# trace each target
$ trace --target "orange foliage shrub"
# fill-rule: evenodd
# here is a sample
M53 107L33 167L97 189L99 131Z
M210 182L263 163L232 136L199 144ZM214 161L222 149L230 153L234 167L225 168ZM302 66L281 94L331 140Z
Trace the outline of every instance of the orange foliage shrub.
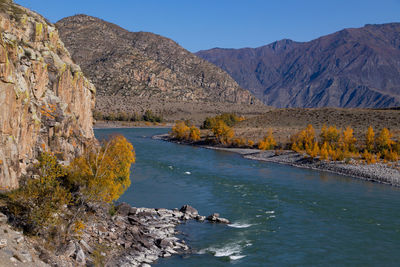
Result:
M367 149L365 149L362 155L362 158L365 159L366 163L368 164L372 164L376 163L376 159L374 155L375 154L370 153Z
M247 142L248 141L244 138L234 138L232 142L232 145L236 147L242 147L246 146Z
M272 130L269 130L268 133L269 134L265 136L264 139L259 142L258 147L261 150L270 150L274 148L277 144L273 136Z

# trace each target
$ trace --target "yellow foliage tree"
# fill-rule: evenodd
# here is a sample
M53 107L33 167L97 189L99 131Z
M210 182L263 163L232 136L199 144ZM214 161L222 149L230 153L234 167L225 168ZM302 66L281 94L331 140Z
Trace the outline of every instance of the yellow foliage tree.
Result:
M374 149L375 138L375 134L373 129L370 125L365 135L365 140L366 150L369 150L367 151L372 152Z
M340 142L342 150L345 151L350 151L354 152L356 150L355 147L356 139L353 135L353 129L349 126L343 131Z
M320 159L324 160L328 160L329 158L329 148L327 142L324 142L320 149L319 156L320 154Z
M303 130L298 133L292 137L292 150L296 151L297 152L304 150L311 150L315 141L315 131L312 125L310 124L309 124L306 129Z
M332 126L326 127L326 125L324 124L321 130L320 139L321 137L321 142L323 143L327 142L330 146L335 147L338 142L340 137L340 133L336 126Z
M75 159L71 164L69 170L69 181L74 185L80 188L82 195L83 201L101 201L110 202L119 198L130 185L130 167L135 161L135 154L132 144L124 137L119 135L106 142L100 147L95 147L82 156Z
M258 147L261 150L270 150L274 148L277 144L273 136L272 130L269 130L267 135L259 142Z
M234 135L234 131L221 120L218 120L212 129L215 136L218 142L225 145L230 143Z
M308 153L311 158L313 158L317 157L320 152L319 146L317 141L315 142L314 143L312 148Z
M387 128L383 128L380 132L380 133L376 140L376 143L378 151L383 153L383 151L388 150L390 150L394 142L392 139L393 135L392 134Z
M194 126L192 126L190 127L189 140L192 141L199 141L201 139L200 134L200 129Z
M175 125L173 127L170 133L170 136L179 140L186 140L188 139L191 132L191 130L186 124L184 121L177 121Z
M384 160L389 161L397 162L399 160L399 156L395 151L391 150L384 150L384 155L383 153L384 159Z

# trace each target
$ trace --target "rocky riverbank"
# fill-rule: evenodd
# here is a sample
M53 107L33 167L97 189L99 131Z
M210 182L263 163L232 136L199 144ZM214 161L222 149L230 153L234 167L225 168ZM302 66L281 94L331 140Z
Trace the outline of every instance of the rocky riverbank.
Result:
M276 152L272 150L266 151L255 149L230 148L211 146L204 146L200 145L200 147L209 149L227 151L240 154L245 158L255 160L277 163L303 168L325 171L369 181L392 185L395 186L400 186L400 162L391 164L377 163L367 165L355 160L350 160L349 164L344 161L322 161L318 159L310 159L299 153L287 150ZM170 139L168 135L164 134L165 135L158 135L153 137L153 139L175 142L176 141ZM177 143L194 145L191 143L177 142Z
M191 249L185 242L176 236L180 233L176 230L176 226L189 220L196 220L200 222L222 223L228 224L229 220L220 217L215 213L207 217L199 215L197 210L187 204L178 209L171 210L165 209L139 208L132 207L125 202L115 208L114 214L110 214L109 207L89 207L89 212L94 212L81 232L62 247L54 249L45 248L45 242L24 236L21 232L14 230L7 222L7 217L0 212L0 266L91 266L100 264L106 266L148 266L159 258L169 257L175 254L191 253Z

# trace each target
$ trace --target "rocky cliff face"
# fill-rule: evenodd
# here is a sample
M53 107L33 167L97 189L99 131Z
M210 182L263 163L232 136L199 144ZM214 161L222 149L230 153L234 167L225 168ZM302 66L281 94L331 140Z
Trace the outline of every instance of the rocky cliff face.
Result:
M167 101L186 102L212 102L246 104L258 104L262 103L247 91L242 89L238 85L226 72L189 52L170 39L152 33L142 32L130 32L115 25L96 18L84 15L79 15L65 18L56 23L63 41L76 62L81 66L83 71L93 82L97 89L97 96L98 107L102 107L104 102L115 102L112 106L107 105L109 110L118 108L122 110L131 108L133 101L140 99L144 101L152 100L158 103ZM120 103L119 98L124 98L124 102Z
M223 49L217 48L196 53L200 57L212 62L226 71L244 88L248 89L266 104L278 107L322 107L326 106L337 107L388 107L400 105L400 22L380 25L367 25L361 28L347 29L325 36L309 42L300 43L289 40L282 40L259 48L229 49Z
M92 128L92 109L94 105L95 87L85 78L78 65L74 64L63 44L54 25L50 24L42 17L37 14L6 0L0 0L0 7L0 115L0 185L2 189L16 188L19 184L19 177L30 174L29 168L42 150L55 153L60 160L67 161L81 152L87 144L95 140Z

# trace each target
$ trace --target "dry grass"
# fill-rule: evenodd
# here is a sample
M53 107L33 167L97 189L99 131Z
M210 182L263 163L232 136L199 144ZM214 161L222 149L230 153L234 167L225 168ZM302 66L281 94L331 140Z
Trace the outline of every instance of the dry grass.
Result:
M394 134L396 138L400 138L400 110L355 109L329 108L314 108L310 109L298 108L291 108L287 109L276 109L270 110L259 116L245 120L235 125L234 129L237 135L242 136L257 141L263 137L267 133L268 129L272 129L275 137L279 144L288 142L290 136L303 129L309 124L312 124L318 133L324 124L329 125L335 125L340 128L344 128L350 125L354 130L354 134L358 140L363 139L367 128L371 125L376 132L385 127L391 130Z
M181 101L155 98L153 99L146 98L111 96L113 97L96 96L96 111L102 112L104 114L111 112L125 112L129 114L135 113L142 114L147 110L150 110L157 114L161 115L167 122L173 122L177 120L190 120L197 125L201 125L206 117L210 117L224 113L233 113L247 117L252 117L261 115L272 108L264 106L250 105L241 105L232 103L204 102L185 102Z

